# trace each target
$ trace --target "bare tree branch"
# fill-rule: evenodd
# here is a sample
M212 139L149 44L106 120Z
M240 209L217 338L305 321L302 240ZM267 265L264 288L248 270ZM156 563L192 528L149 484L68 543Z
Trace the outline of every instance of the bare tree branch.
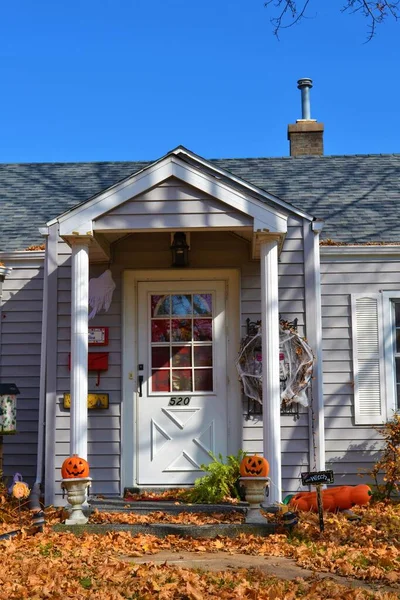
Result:
M366 41L370 41L376 33L376 28L385 21L390 18L397 20L400 18L400 0L346 0L345 5L341 8L342 12L361 13L367 20L369 33ZM302 0L299 2L296 0L266 0L263 5L275 11L275 16L272 16L270 20L273 27L273 33L278 37L281 30L291 27L306 17L306 9L312 4L312 0Z

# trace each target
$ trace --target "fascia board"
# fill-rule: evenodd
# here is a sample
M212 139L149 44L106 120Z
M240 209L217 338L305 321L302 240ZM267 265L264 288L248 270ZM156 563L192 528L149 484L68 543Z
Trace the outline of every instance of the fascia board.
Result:
M282 200L278 197L262 189L257 187L225 170L215 166L212 162L210 162L191 152L183 147L181 146L172 151L175 155L184 154L192 160L204 166L218 174L229 179L237 184L250 191L250 192L278 205L286 211L288 211L306 219L306 220L313 221L314 217L292 205Z
M357 258L361 260L367 260L374 259L383 260L389 258L396 259L400 259L400 245L384 245L380 246L368 245L363 246L351 245L345 246L320 246L320 251L321 261L327 262L330 260L353 260Z
M73 235L74 230L80 233L87 233L87 228L85 232L81 231L81 224L84 223L88 224L97 218L129 200L134 196L141 194L171 176L171 165L170 160L153 166L145 171L131 177L123 182L111 187L83 205L60 217L59 216L60 230L60 236Z
M8 251L0 252L0 261L19 261L21 262L39 260L44 260L45 254L45 250L39 251Z
M227 183L214 178L207 173L202 172L181 160L174 159L174 176L183 181L201 190L211 196L223 202L229 206L254 218L254 231L267 229L273 233L286 233L287 229L287 215L277 210L272 209L263 202L254 197L228 185Z
M287 231L287 215L272 209L263 202L228 185L224 182L218 180L206 173L202 172L175 156L170 155L162 161L122 182L108 189L87 203L59 217L60 227L60 236L73 235L75 231L82 235L86 235L92 228L90 223L102 215L109 212L121 204L157 185L169 177L174 176L218 199L238 210L253 217L255 229L267 229L272 232L283 233Z

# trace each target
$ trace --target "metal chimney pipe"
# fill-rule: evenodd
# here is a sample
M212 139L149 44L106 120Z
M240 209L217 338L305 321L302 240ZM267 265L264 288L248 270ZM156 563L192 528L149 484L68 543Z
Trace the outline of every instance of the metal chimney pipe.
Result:
M301 91L302 111L302 120L311 120L310 103L310 93L309 91L312 87L312 80L308 78L303 78L298 80L298 87Z

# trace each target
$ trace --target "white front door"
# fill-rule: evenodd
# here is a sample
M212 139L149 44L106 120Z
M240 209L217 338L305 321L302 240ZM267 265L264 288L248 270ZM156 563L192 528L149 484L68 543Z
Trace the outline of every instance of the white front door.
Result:
M137 441L137 481L138 485L171 486L192 484L201 474L200 464L210 462L210 453L227 455L227 372L225 281L168 281L138 282L138 340Z

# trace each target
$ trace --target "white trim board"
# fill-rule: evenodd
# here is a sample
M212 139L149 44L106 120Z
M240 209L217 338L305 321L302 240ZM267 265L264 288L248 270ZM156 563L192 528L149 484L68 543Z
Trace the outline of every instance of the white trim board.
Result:
M235 366L235 362L240 342L240 272L235 269L187 269L183 271L169 270L126 270L123 275L122 340L123 357L122 368L121 444L121 492L135 481L136 467L135 457L136 441L133 434L136 428L135 397L137 390L136 374L137 370L137 290L139 281L173 281L222 280L226 281L227 331L227 366L228 379L227 383L228 411L228 454L236 454L241 446L242 442L241 428L242 420L241 393Z
M370 246L320 246L321 263L334 262L353 262L354 260L363 261L384 261L389 259L394 261L400 259L400 245Z
M395 345L395 341L393 333L393 311L392 300L400 299L400 291L381 291L382 299L383 327L384 353L386 390L387 416L389 419L396 410L395 369L394 351Z

